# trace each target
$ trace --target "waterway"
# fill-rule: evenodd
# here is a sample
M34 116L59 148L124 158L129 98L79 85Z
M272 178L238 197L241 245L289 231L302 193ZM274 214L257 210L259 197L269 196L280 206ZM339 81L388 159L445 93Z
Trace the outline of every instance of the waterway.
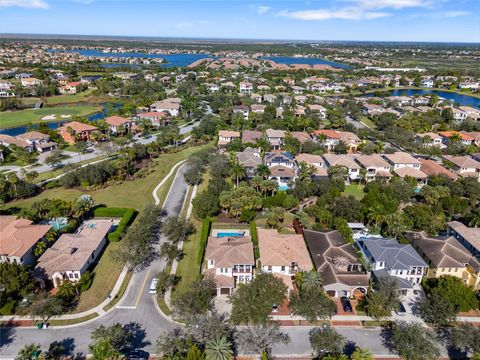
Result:
M453 92L449 92L440 90L428 89L398 89L394 90L388 90L384 92L391 96L411 96L432 95L434 94L442 98L452 101L456 104L463 106L468 106L478 108L480 109L480 98L470 96ZM374 93L370 93L366 95L370 97L375 96Z
M324 65L328 65L334 67L334 68L349 69L351 68L351 66L344 64L327 60L326 59L311 57L294 57L274 56L269 57L263 57L260 59L271 60L276 62L276 63L289 65L296 64L319 65L317 64Z
M122 104L108 104L102 103L102 110L94 113L88 116L87 119L90 121L94 121L99 120L105 118L108 112L113 108L118 109ZM12 136L16 136L27 132L35 129L39 127L38 123L27 126L22 126L0 130L0 134L4 134ZM66 120L47 122L43 122L51 129L56 129L61 126L65 123L71 121L71 119L64 119Z

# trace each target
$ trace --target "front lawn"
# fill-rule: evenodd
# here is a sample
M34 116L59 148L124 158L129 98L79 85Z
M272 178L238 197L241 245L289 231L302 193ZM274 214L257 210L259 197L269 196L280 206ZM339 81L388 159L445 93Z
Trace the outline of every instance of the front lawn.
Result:
M364 191L363 193L364 185L357 185L351 184L345 186L345 190L342 194L342 195L347 196L351 195L357 199L358 200L362 200L365 195Z
M27 125L31 123L33 124L37 123L55 121L68 121L70 118L65 116L80 116L84 117L101 110L101 106L76 105L78 106L63 106L46 108L36 109L30 109L15 111L0 112L0 129L10 128ZM48 119L43 120L41 119L49 115Z

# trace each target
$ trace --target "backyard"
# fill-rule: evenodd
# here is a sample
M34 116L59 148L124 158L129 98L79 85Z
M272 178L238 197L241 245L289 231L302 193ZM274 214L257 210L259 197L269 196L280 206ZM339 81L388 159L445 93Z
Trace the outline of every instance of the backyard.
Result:
M342 195L347 196L351 195L357 199L357 200L361 200L365 195L364 190L363 192L364 186L365 185L359 185L351 184L345 186L345 190L342 194Z

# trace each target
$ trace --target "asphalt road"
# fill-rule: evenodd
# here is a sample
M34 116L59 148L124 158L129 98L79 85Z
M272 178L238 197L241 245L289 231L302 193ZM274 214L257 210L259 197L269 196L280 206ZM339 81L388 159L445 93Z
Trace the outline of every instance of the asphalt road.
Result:
M155 297L148 292L151 279L166 265L162 259L156 259L146 269L134 273L125 295L115 309L99 318L85 324L75 326L42 330L27 328L0 329L0 358L13 358L25 344L38 343L45 351L52 341L64 341L74 346L74 353L84 354L88 352L88 345L91 341L90 332L101 325L110 325L117 322L124 324L132 322L138 323L140 327L138 334L137 346L149 352L154 353L156 340L163 331L167 331L175 327L169 320L160 315L155 306ZM182 166L178 171L166 200L164 208L167 212L167 216L179 214L186 194L187 186L182 175L187 167ZM158 247L166 240L161 236Z

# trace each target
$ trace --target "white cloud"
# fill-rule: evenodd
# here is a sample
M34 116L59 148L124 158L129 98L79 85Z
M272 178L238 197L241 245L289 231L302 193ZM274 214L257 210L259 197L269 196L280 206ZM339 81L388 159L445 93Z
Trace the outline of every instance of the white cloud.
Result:
M271 7L267 6L258 6L257 9L257 13L260 14L264 14L270 11Z
M456 11L449 11L442 14L444 16L442 17L450 18L465 16L467 16L471 14L471 12L467 11L463 11L460 10ZM439 16L441 17L443 16Z
M432 5L432 0L352 0L357 6L368 9L383 9L387 8L396 9L410 8L421 7L428 7Z
M27 8L41 8L45 9L49 7L47 3L43 0L0 0L0 7L14 7L12 6Z
M356 7L345 7L347 8L333 9L325 9L307 10L290 12L286 11L282 11L279 15L299 20L317 20L317 21L334 19L351 20L367 20L381 18L391 16L389 13L383 12L366 11Z

